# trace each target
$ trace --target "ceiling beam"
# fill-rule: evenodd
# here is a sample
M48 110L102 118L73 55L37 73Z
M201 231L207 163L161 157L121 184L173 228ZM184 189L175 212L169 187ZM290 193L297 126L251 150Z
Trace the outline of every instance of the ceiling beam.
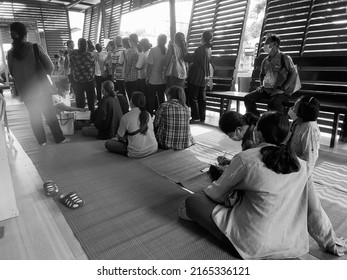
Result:
M82 2L84 0L77 0L73 2L72 3L67 5L67 9L69 9Z

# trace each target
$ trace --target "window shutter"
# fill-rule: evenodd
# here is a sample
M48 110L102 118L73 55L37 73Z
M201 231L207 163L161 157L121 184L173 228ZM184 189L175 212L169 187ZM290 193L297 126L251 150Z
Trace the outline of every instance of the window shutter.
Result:
M330 1L316 0L313 2L312 11L308 27L307 34L303 48L303 56L347 56L347 1L343 0Z
M260 47L259 51L261 52L267 33L275 33L281 37L281 50L286 53L292 56L300 56L301 48L305 33L311 5L311 0L268 0L267 5L266 12L264 21Z
M33 20L37 21L37 27L44 30L45 36L47 51L51 58L53 58L54 54L58 53L58 50L64 48L64 44L70 37L70 32L68 28L68 16L64 5L62 5L37 1L29 1L20 0L16 1L10 1L2 2L0 6L0 17L10 19L13 21L21 21L25 24ZM37 35L34 29L29 29L28 39L34 41L38 41Z

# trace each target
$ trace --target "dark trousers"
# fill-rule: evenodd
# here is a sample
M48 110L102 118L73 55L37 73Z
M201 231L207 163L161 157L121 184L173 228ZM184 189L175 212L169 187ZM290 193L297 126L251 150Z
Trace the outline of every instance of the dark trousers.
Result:
M119 94L121 94L125 96L126 98L126 92L125 81L123 80L117 80L114 82L115 90L119 92Z
M251 112L255 114L259 115L259 111L258 113L256 106L256 102L260 100L261 99L269 99L268 108L269 111L277 111L283 113L284 113L284 108L282 104L290 99L289 98L288 96L283 94L279 94L272 96L261 88L259 88L254 91L246 95L244 101L246 109L247 112Z
M68 74L68 79L70 83L70 91L74 93L75 93L76 90L74 89L76 88L74 79L73 78L73 74Z
M165 102L165 96L166 84L152 85L154 84L148 84L148 92L146 98L147 110L153 117L154 111L158 109L159 105Z
M191 116L193 120L199 120L199 118L201 122L204 122L206 117L206 87L197 86L190 83L188 83L188 88L187 88L189 100L189 104L191 108Z
M125 82L125 86L129 101L131 100L131 95L133 92L138 90L137 85L137 80L133 81L129 81Z
M75 94L76 98L76 107L79 108L85 108L85 96L85 92L87 96L88 107L91 112L95 111L94 110L95 93L94 82L94 81L91 81L87 82L75 82L76 86L76 90Z
M34 134L39 144L42 144L46 142L46 136L44 128L42 119L42 115L44 115L46 122L49 127L54 138L56 143L62 142L65 138L59 125L56 114L56 111L53 104L52 98L53 97L49 94L42 96L24 102L28 111L31 125Z
M185 79L180 79L174 76L171 76L167 78L167 84L166 88L169 89L170 87L175 85L180 87L184 89L185 87Z
M97 95L97 99L99 103L100 102L102 98L101 90L102 84L102 77L100 76L95 76L95 83Z

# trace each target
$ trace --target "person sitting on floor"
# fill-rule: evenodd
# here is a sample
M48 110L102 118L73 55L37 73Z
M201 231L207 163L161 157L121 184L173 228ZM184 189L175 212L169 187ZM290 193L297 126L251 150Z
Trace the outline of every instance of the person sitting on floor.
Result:
M119 100L118 100L116 92L114 91L114 87L113 82L108 80L102 84L102 91L103 99L99 102L96 110L90 120L94 123L94 126L88 126L82 128L82 134L88 136L93 136L103 140L109 139L115 136L119 126L121 119L123 115Z
M347 252L347 244L345 239L337 238L331 223L320 202L315 190L308 164L296 156L290 145L285 145L284 141L289 133L289 122L288 117L277 112L268 112L261 116L255 129L255 140L258 146L235 155L227 169L220 178L205 189L203 193L197 193L189 196L181 206L179 213L182 218L193 220L205 228L217 238L228 246L233 254L244 259L272 259L297 258L309 252L309 234L317 242L319 246L336 255L341 256Z
M242 141L241 143L242 151L255 147L256 145L253 140L253 135L254 129L258 120L258 116L251 113L247 113L243 115L237 112L233 111L228 111L222 115L219 121L219 126L220 130L226 134L231 140L236 141ZM217 159L218 165L211 165L209 169L209 173L212 179L217 181L230 163L232 161L224 156L218 156Z
M243 151L256 146L253 140L253 132L255 127L258 120L258 116L257 116L252 113L247 113L243 115L235 111L228 111L222 115L219 121L219 126L220 130L228 136L231 140L236 141L241 141L242 152ZM232 161L224 156L218 156L217 160L220 165L228 165Z
M52 97L54 106L57 114L60 114L60 112L67 111L79 111L84 112L88 109L82 108L72 107L71 104L70 93L69 95L70 89L70 83L68 79L62 79L60 80L55 82L55 87L56 85L57 90L53 92Z
M158 148L158 144L155 137L152 118L146 110L146 99L143 93L135 91L132 95L130 102L131 111L126 114L122 117L116 137L105 142L105 146L108 151L130 157L137 158L145 157L156 152Z
M159 146L165 149L172 149L179 150L187 148L195 144L194 138L191 134L189 122L190 120L190 113L186 103L185 92L180 86L171 86L167 92L167 97L168 101L161 104L156 112L154 122L154 129Z
M317 122L318 114L319 116L320 105L319 101L315 98L310 96L301 96L296 102L293 108L290 109L288 113L289 117L294 120L291 127L291 137L290 142L293 149L298 157L306 161L309 165L312 171L314 167L319 154L320 140L320 130Z

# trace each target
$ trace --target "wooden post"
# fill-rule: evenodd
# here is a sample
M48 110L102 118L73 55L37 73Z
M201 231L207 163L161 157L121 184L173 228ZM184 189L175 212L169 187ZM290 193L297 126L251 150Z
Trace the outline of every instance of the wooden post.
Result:
M175 7L175 0L169 0L170 8L170 39L172 43L174 41L174 37L176 32L176 24Z
M101 24L104 31L104 38L107 38L108 40L108 33L106 21L105 4L105 0L101 0L100 4L101 12Z
M242 30L241 38L239 46L238 55L236 60L232 83L231 90L235 90L235 84L237 80L238 71L241 57L242 56L244 40L246 31L246 26L250 8L250 0L248 0L247 3L246 11L244 19L244 22Z

